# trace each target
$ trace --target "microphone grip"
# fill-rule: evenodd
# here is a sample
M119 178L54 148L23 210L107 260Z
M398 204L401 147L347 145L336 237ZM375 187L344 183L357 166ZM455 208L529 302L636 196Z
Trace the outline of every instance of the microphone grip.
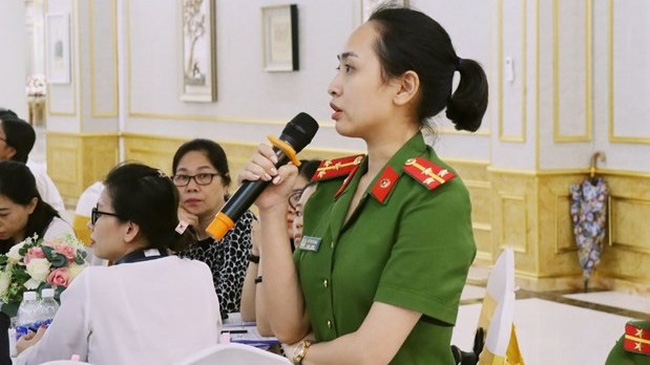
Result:
M221 240L229 230L233 228L235 224L241 217L254 203L271 181L256 180L258 181L244 181L238 189L228 200L217 214L205 231L217 240ZM287 163L289 159L280 148L274 147L273 149L279 162L274 165L279 167Z

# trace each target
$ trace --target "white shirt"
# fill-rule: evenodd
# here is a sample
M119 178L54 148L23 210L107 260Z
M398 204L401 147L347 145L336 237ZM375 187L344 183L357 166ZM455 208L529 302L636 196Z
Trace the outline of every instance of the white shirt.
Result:
M37 189L42 199L50 205L61 214L65 213L65 208L62 197L50 177L48 176L44 167L29 160L26 165L35 177Z
M168 364L177 362L207 347L217 344L222 323L217 298L208 266L201 262L171 256L142 262L128 263L107 267L89 266L75 279L62 295L62 304L54 320L39 343L25 350L13 364L39 364L46 361L68 359L74 354L80 355L80 359L96 365L107 364Z
M52 221L48 226L43 234L43 239L59 238L69 234L74 237L76 236L73 228L68 222L61 218L57 217L53 217Z

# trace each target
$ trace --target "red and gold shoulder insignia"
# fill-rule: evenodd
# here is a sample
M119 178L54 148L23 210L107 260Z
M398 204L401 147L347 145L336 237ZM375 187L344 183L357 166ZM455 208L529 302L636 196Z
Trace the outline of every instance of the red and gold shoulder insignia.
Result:
M635 325L635 321L631 321L626 324L625 329L625 334L623 346L626 351L636 353L642 354L650 356L650 329L644 328L640 326Z
M383 171L379 178L371 190L371 194L376 198L379 203L383 203L392 190L399 177L398 173L389 165L383 170Z
M415 157L407 160L404 165L403 170L417 181L426 187L427 189L432 190L449 181L456 177L454 173L442 167L437 165L430 161L421 157Z
M340 158L322 161L320 165L311 179L311 181L322 181L349 175L361 164L365 155L355 155Z

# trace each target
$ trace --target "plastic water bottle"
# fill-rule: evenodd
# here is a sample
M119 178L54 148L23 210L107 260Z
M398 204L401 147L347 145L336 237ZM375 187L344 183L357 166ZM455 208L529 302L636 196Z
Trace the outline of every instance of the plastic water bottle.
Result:
M34 330L38 328L38 324L40 315L40 304L37 298L37 293L33 291L27 291L23 293L23 299L18 309L16 324L16 340L30 332L30 327Z
M54 318L59 307L59 305L54 298L55 290L52 288L46 288L41 291L40 312L41 316L39 319L41 323L39 324L42 325L48 326Z

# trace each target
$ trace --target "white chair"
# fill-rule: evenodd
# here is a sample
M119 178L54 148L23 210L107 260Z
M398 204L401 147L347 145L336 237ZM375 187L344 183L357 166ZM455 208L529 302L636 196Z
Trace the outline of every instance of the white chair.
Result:
M252 364L259 365L291 365L290 361L284 357L269 352L252 346L236 343L229 343L227 344L219 344L203 350L176 364L177 365L211 365L215 364L240 365L248 365Z
M523 364L517 341L514 324L515 288L515 272L514 253L511 248L506 248L500 255L488 279L487 290L480 313L478 326L483 328L487 332L484 347L479 357L479 365Z

